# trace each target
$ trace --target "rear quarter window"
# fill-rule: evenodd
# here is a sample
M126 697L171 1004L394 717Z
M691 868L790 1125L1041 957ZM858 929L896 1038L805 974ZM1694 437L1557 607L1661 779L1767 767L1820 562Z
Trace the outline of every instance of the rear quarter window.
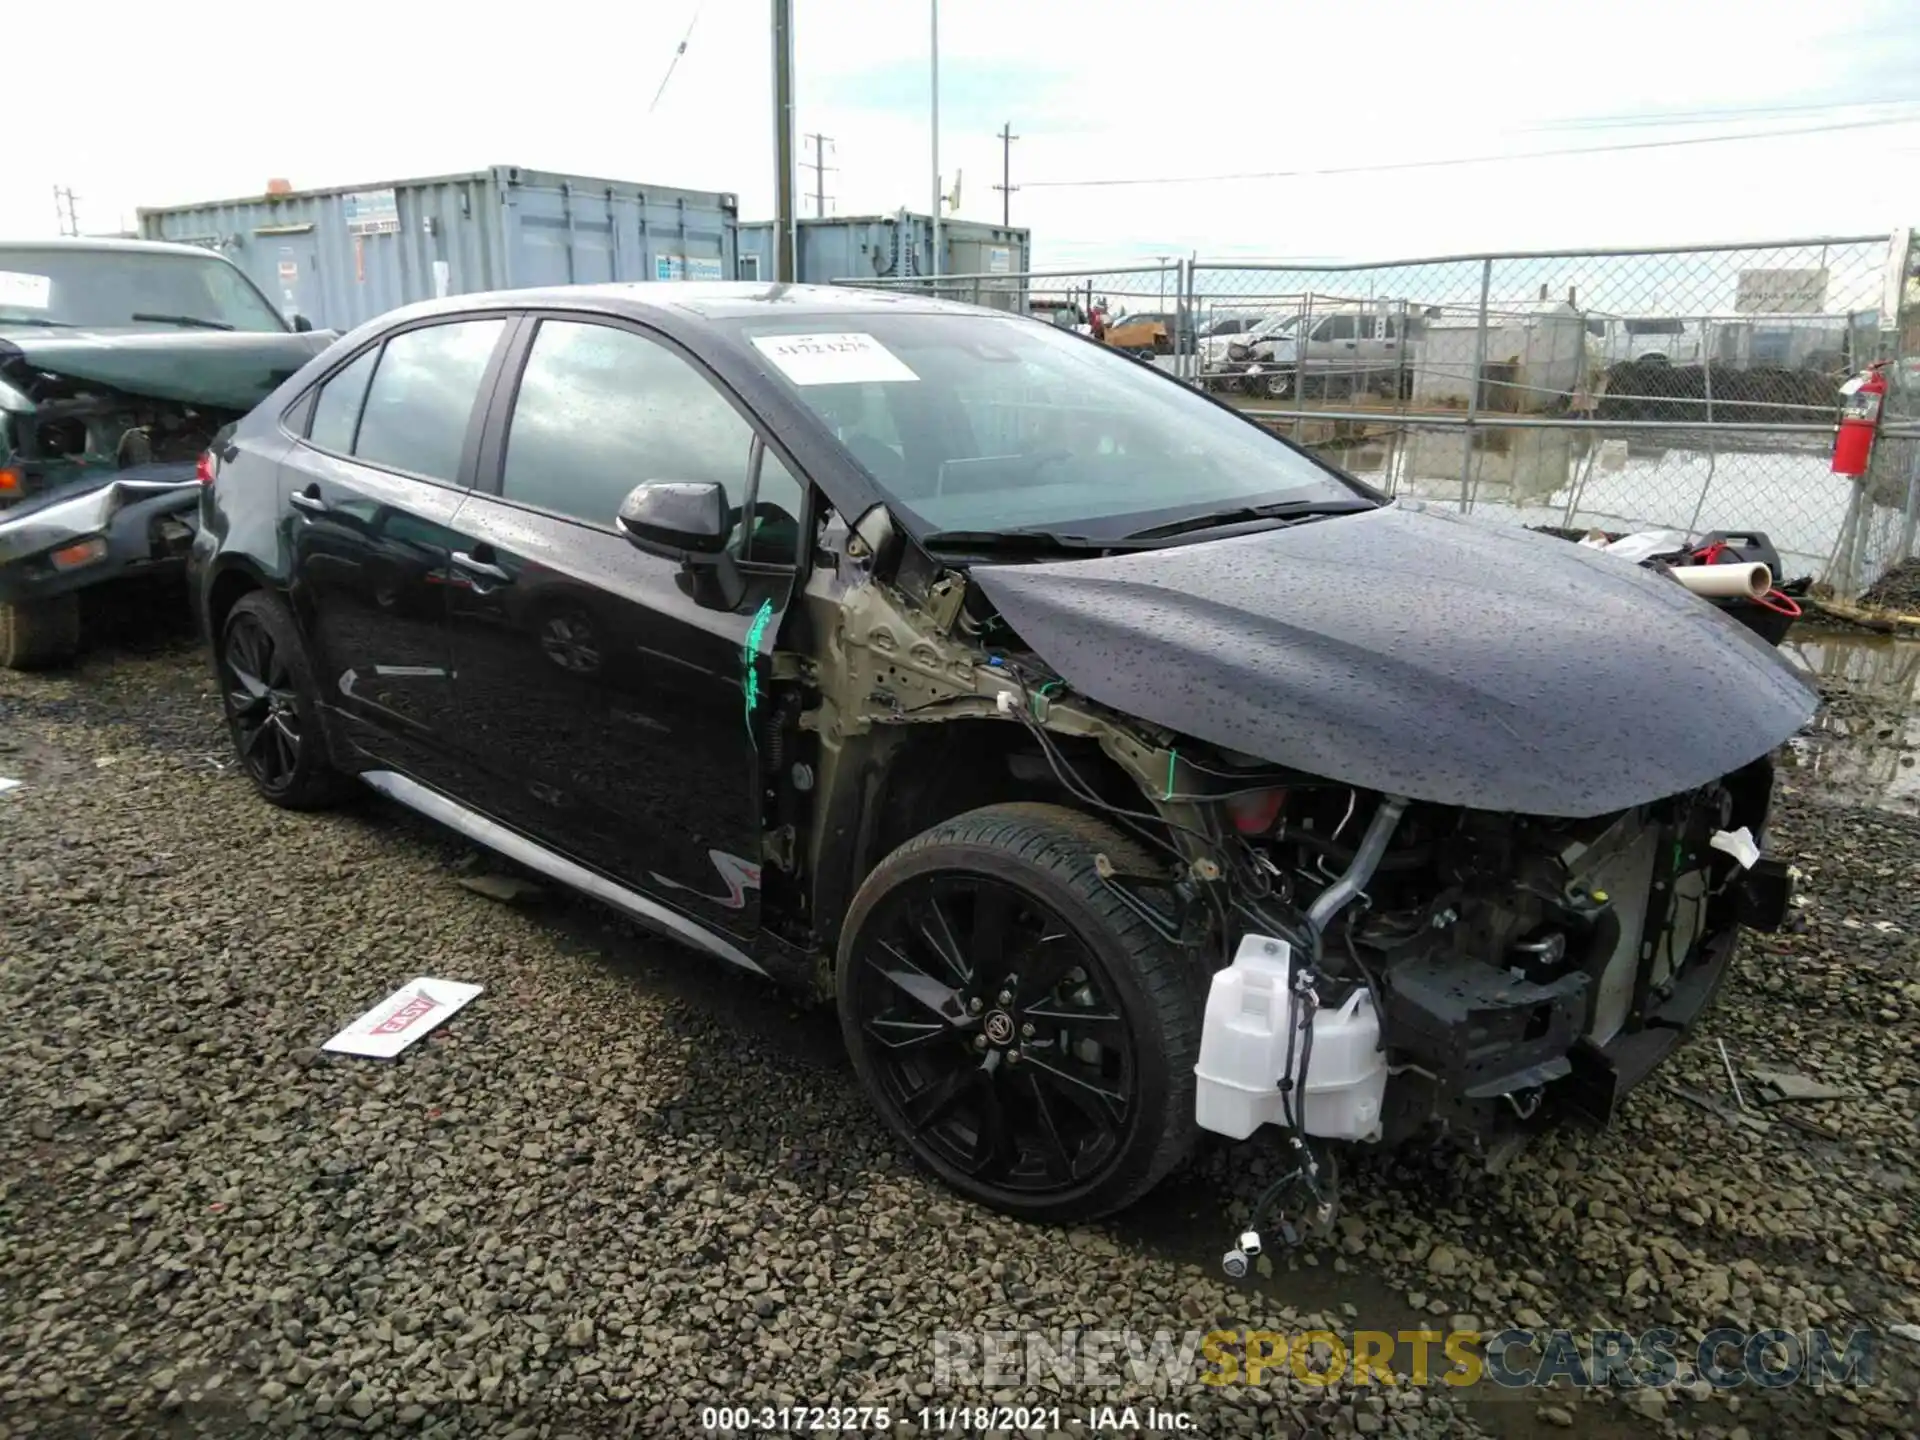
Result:
M351 454L363 404L379 353L376 347L367 351L331 377L321 386L315 401L308 433L308 440L317 447L341 454Z

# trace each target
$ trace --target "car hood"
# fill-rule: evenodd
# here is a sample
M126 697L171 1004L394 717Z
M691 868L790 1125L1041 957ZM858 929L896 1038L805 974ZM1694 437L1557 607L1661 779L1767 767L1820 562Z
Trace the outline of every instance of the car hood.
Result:
M1082 561L971 567L974 579L1017 633L1075 689L1109 706L1215 745L1341 782L1445 805L1571 818L1605 814L1697 787L1768 753L1810 719L1817 696L1769 645L1668 578L1564 541L1403 501L1373 511L1230 539Z
M336 338L329 332L231 332L196 330L94 330L54 331L0 326L0 378L22 392L32 372L46 372L76 383L104 386L145 397L246 412Z

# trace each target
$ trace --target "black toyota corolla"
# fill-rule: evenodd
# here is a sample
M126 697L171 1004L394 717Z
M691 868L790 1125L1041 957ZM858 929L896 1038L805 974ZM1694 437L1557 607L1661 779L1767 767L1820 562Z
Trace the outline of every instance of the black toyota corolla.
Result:
M1113 1211L1145 1193L1206 1129L1238 1137L1275 1123L1301 1139L1300 1206L1318 1210L1323 1146L1443 1133L1484 1148L1569 1111L1603 1119L1683 1034L1725 974L1739 927L1778 924L1787 880L1763 849L1774 748L1809 717L1814 698L1769 647L1669 579L1562 541L1389 500L1207 397L1092 342L1027 318L911 297L800 287L675 284L568 288L466 297L399 310L342 338L222 439L192 561L237 754L265 800L310 809L369 787L731 964L835 998L856 1071L886 1123L947 1183L1005 1211L1058 1221Z

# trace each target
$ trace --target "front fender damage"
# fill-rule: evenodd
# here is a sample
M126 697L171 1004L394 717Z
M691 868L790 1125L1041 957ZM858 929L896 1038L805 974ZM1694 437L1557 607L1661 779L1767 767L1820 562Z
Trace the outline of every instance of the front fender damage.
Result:
M864 854L875 794L901 739L912 728L961 721L985 721L1025 727L1058 739L1091 743L1138 788L1140 806L1172 826L1202 827L1208 822L1198 807L1157 797L1153 781L1166 775L1176 737L1171 731L1136 723L1079 695L1045 690L1017 658L987 639L992 617L981 610L964 573L939 567L890 536L867 540L857 531L841 531L828 542L835 564L815 566L790 634L808 637L800 646L775 653L774 678L796 695L796 728L810 740L812 801L798 849L812 878L813 905L825 941L831 942L833 924L876 855ZM876 549L889 561L882 579Z

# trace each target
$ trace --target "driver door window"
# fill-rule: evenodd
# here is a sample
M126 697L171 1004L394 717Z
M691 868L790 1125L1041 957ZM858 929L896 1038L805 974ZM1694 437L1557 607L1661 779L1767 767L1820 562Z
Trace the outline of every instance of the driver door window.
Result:
M610 531L622 500L636 485L652 480L717 482L725 489L730 507L745 504L755 443L754 429L703 374L673 350L631 331L593 323L548 319L541 321L519 384L507 436L501 497Z

